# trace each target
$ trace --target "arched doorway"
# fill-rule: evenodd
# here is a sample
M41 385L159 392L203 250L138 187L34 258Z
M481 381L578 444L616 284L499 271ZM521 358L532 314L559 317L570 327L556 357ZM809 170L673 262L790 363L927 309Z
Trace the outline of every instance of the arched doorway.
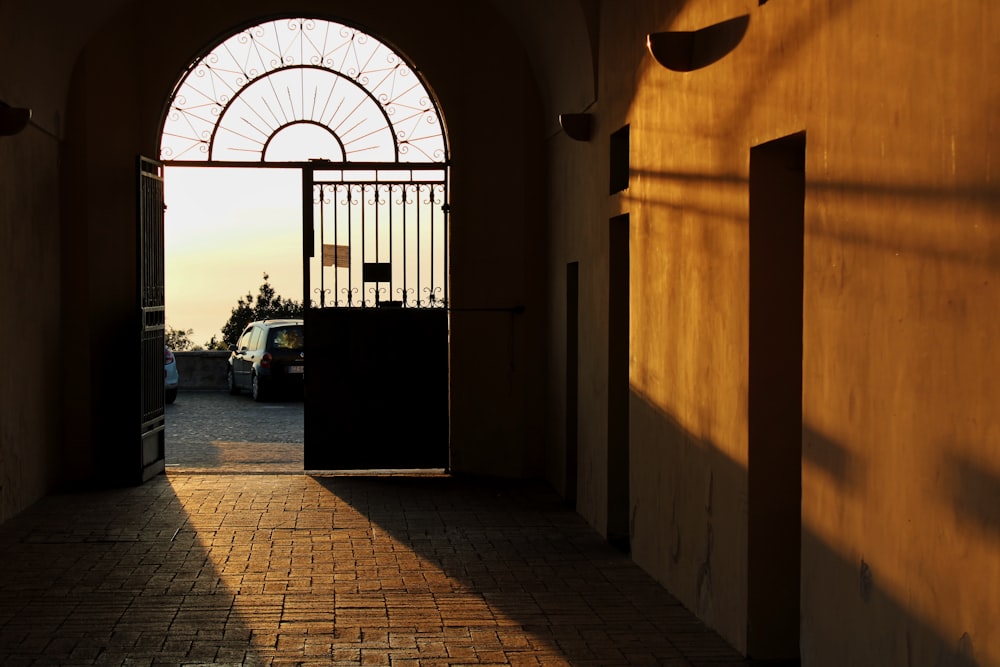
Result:
M396 50L355 27L318 18L284 18L256 24L229 35L192 63L172 91L163 122L160 160L172 166L297 168L302 176L302 296L306 311L306 370L305 465L306 469L448 468L448 151L439 107L415 68Z

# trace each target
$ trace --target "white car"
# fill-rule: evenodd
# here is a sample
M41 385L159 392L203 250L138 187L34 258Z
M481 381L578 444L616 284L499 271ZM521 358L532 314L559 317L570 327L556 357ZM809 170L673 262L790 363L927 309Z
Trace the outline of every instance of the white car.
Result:
M175 400L177 395L179 382L179 376L175 356L169 348L165 347L164 376L164 386L165 392L164 397L165 403L172 404Z

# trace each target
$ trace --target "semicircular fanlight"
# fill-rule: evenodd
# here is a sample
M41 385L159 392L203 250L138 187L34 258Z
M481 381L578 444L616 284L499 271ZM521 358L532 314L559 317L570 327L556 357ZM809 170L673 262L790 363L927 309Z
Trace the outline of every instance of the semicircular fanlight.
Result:
M417 72L396 51L367 34L346 25L319 19L296 18L275 20L247 28L225 39L189 67L170 97L162 134L160 158L165 161L196 161L273 162L324 159L338 162L417 163L444 163L447 158L443 125L438 109Z

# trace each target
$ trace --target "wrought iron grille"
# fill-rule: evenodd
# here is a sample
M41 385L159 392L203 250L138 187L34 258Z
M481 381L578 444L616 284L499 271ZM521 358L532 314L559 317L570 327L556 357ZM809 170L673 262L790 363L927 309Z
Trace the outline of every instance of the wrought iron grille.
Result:
M304 300L310 307L448 307L448 156L443 121L436 104L417 71L401 55L373 37L351 27L322 19L288 18L263 23L235 33L192 63L171 94L161 137L161 159L177 166L219 166L295 165L313 178L313 210L304 226ZM305 189L303 205L308 211L309 188Z
M297 154L296 160L319 158L337 162L444 162L447 154L439 111L418 74L398 53L373 37L351 27L320 19L292 18L266 22L235 33L192 64L171 94L162 132L161 157L164 161L289 161L287 150L300 151L304 137L312 154Z
M316 228L314 256L322 259L314 269L312 307L363 307L446 308L448 303L448 218L446 173L442 170L424 170L412 175L390 170L375 171L364 181L358 173L340 170L316 172L314 180L314 223Z

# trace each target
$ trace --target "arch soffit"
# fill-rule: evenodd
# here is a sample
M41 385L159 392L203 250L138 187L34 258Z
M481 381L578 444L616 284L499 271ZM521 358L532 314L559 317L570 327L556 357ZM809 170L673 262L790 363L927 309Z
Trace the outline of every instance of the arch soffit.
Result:
M499 14L507 20L523 46L537 78L541 98L549 115L584 109L596 99L596 38L594 0L548 0L544 3L527 0L488 0ZM75 54L62 60L70 66L63 76L68 77L82 49L116 11L129 5L128 0L95 0L87 4L86 20L72 22L74 39L62 41ZM57 5L79 8L77 3L62 1ZM39 20L47 10L38 9Z
M540 95L547 114L546 123L557 126L557 114L583 111L596 101L597 51L596 43L597 37L598 7L593 0L547 0L541 3L536 0L489 0L499 14L506 19L523 44L538 82Z

